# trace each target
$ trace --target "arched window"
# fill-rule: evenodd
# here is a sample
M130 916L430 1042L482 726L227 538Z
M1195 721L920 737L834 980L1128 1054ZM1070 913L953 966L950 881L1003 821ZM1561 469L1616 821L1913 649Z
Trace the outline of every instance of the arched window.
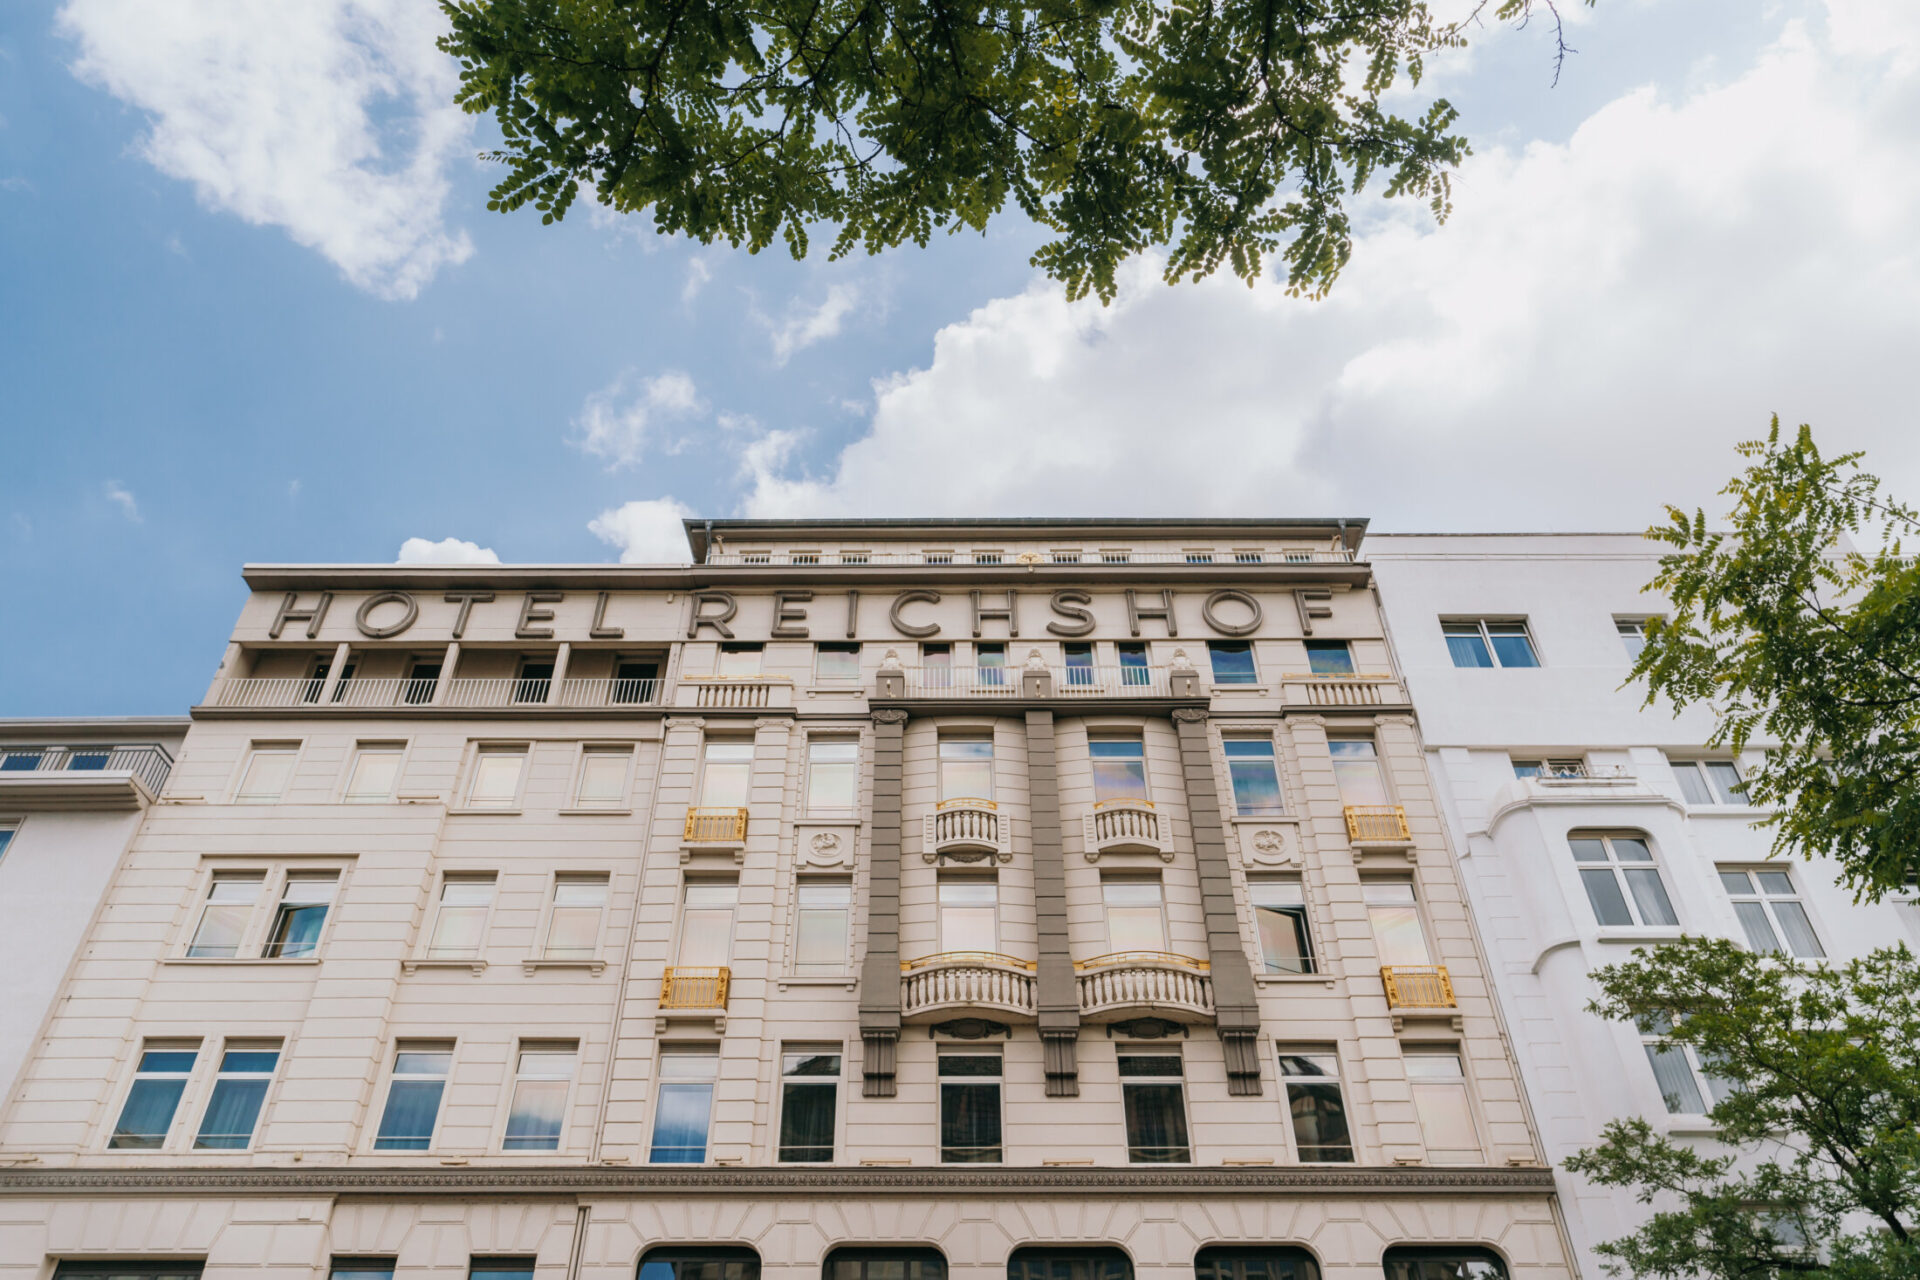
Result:
M668 1245L650 1249L640 1259L637 1280L759 1280L760 1262L758 1254L751 1249L742 1247L711 1247Z
M1305 1249L1287 1246L1212 1246L1199 1251L1194 1261L1195 1280L1320 1280L1320 1271L1316 1261Z
M1397 1246L1387 1250L1383 1260L1386 1280L1507 1280L1508 1273L1504 1264L1496 1254L1485 1248L1437 1246Z
M1121 1250L1110 1246L1091 1245L1062 1247L1028 1247L1015 1250L1008 1260L1007 1280L1134 1280L1130 1258Z
M929 1247L839 1247L828 1253L823 1265L823 1280L946 1280L947 1272L946 1260L939 1250Z

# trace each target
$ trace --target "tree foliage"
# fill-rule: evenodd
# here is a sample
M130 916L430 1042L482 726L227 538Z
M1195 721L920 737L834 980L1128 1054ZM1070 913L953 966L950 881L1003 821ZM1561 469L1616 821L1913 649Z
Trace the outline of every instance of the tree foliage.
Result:
M1775 855L1832 856L1855 888L1871 898L1920 878L1920 574L1920 566L1901 549L1920 521L1913 509L1881 498L1878 479L1858 469L1859 452L1824 458L1806 425L1784 440L1777 416L1767 439L1739 446L1752 464L1722 492L1734 500L1727 530L1710 530L1705 513L1668 508L1669 523L1649 532L1670 547L1651 586L1672 600L1672 616L1653 619L1632 676L1647 680L1649 698L1710 707L1718 720L1712 743L1740 750L1755 737L1779 742L1744 779L1750 802L1775 809Z
M1603 1185L1629 1188L1655 1212L1635 1234L1598 1247L1616 1268L1636 1276L1696 1280L1775 1280L1796 1275L1846 1280L1909 1280L1920 1275L1920 1244L1912 1234L1920 1220L1920 970L1905 947L1883 950L1839 968L1759 955L1721 939L1690 939L1636 952L1634 960L1595 973L1602 994L1590 1009L1691 1047L1712 1074L1736 1086L1708 1112L1723 1148L1713 1155L1661 1135L1644 1119L1611 1122L1600 1144L1569 1159L1567 1167Z
M1467 153L1448 102L1433 99L1408 119L1384 109L1381 96L1399 79L1418 85L1428 55L1463 42L1464 24L1438 21L1422 0L442 0L453 27L440 46L461 62L460 105L498 120L507 170L488 207L510 211L532 203L548 222L564 217L584 185L601 204L628 214L650 210L657 230L759 250L779 239L803 257L815 228L836 227L832 255L927 241L934 230L983 229L1010 201L1053 235L1032 260L1079 298L1090 289L1110 301L1121 261L1149 247L1168 246L1167 280L1205 276L1224 264L1250 283L1279 252L1294 291L1324 292L1350 256L1352 231L1346 200L1378 176L1387 195L1424 198L1437 219L1449 211L1449 173ZM1498 19L1521 20L1556 0L1481 0Z

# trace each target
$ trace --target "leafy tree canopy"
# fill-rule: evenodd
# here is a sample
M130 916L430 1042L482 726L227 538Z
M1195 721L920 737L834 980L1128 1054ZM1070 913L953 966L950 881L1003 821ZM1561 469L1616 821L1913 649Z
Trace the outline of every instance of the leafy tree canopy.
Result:
M1705 513L1668 508L1669 523L1649 532L1670 547L1651 586L1672 600L1672 616L1653 619L1632 676L1647 680L1649 704L1662 695L1677 705L1702 704L1718 718L1712 743L1740 750L1754 737L1778 742L1745 778L1747 796L1756 805L1774 807L1775 855L1832 856L1855 888L1872 899L1920 878L1920 565L1903 552L1901 538L1915 533L1920 517L1912 508L1881 498L1878 479L1858 469L1859 452L1824 458L1806 425L1784 439L1777 416L1767 439L1739 446L1752 464L1722 492L1734 500L1727 529L1710 530Z
M1598 1146L1569 1159L1567 1167L1605 1186L1629 1188L1654 1211L1638 1232L1598 1247L1620 1272L1666 1280L1772 1280L1801 1276L1849 1280L1912 1280L1920 1269L1920 1076L1920 969L1905 947L1883 950L1839 968L1757 955L1723 939L1688 939L1635 953L1635 960L1595 972L1602 995L1590 1009L1691 1048L1707 1071L1732 1086L1708 1113L1722 1145L1714 1155L1662 1136L1643 1118L1609 1123Z
M460 105L498 120L507 170L488 207L510 211L532 203L549 223L564 216L584 185L602 205L630 214L650 209L657 230L759 250L779 239L803 257L815 228L835 227L832 255L927 241L934 230L983 229L1010 201L1053 235L1032 260L1079 298L1090 289L1111 301L1118 264L1148 247L1168 246L1167 281L1206 276L1224 263L1251 283L1278 252L1294 292L1323 293L1352 251L1347 199L1378 176L1387 195L1424 198L1437 219L1449 211L1449 174L1467 152L1448 102L1435 98L1406 119L1382 108L1382 95L1403 75L1417 87L1427 55L1463 42L1464 24L1438 21L1423 0L442 0L453 27L440 46L461 61ZM1556 0L1481 0L1497 19L1522 20Z

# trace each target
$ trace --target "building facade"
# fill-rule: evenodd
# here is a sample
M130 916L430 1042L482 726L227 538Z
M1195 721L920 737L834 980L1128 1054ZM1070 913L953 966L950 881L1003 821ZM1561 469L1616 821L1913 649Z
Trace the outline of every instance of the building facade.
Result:
M250 566L248 602L164 788L141 826L0 1118L0 1266L9 1276L408 1277L640 1280L937 1280L946 1274L1038 1280L1572 1277L1564 1228L1458 878L1414 712L1391 656L1358 521L690 522L691 567Z
M1908 901L1858 905L1827 863L1768 861L1772 835L1739 791L1744 760L1706 747L1714 722L1702 711L1643 706L1643 690L1623 686L1639 648L1646 618L1663 613L1663 601L1642 591L1656 573L1659 550L1637 534L1588 535L1375 535L1367 541L1396 652L1419 714L1438 795L1547 1155L1556 1169L1571 1153L1594 1144L1609 1119L1645 1116L1677 1138L1711 1141L1705 1115L1722 1087L1691 1051L1584 1012L1597 993L1590 971L1629 959L1634 948L1689 934L1727 937L1759 950L1840 962L1898 942L1920 945L1920 912ZM1561 1171L1562 1200L1583 1275L1604 1275L1593 1245L1628 1234L1646 1213L1629 1194L1598 1188Z

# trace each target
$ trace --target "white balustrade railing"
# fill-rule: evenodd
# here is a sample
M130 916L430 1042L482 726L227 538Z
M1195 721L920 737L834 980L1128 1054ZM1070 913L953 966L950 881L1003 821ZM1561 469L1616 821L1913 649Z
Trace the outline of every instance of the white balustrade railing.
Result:
M794 566L810 568L910 565L940 569L952 567L1025 567L1045 565L1103 565L1126 564L1240 566L1306 564L1354 564L1354 554L1344 549L1315 548L1311 549L1276 549L1259 552L1214 551L1209 558L1197 558L1196 553L1174 550L1129 550L1119 557L1093 549L1074 552L1041 551L972 553L968 552L879 551L847 553L746 551L709 553L701 563L714 566ZM993 558L975 558L982 553Z
M1375 706L1406 701L1394 675L1382 673L1291 673L1282 677L1287 702L1315 706Z
M562 682L559 704L568 707L591 707L653 704L658 700L662 682L653 678L566 678Z
M1006 818L992 801L978 798L959 798L941 802L935 809L925 815L923 841L928 852L935 855L948 850L985 849L1004 854L1010 847L1010 834Z
M546 704L552 681L547 678L494 677L490 678L458 678L449 680L441 704L446 706L469 708Z
M1103 957L1076 966L1080 1011L1083 1016L1137 1009L1211 1017L1214 1013L1211 980L1202 963L1182 957L1141 955L1138 959L1123 956Z
M1031 964L1005 957L973 952L932 956L903 966L901 1015L908 1017L939 1010L983 1009L1028 1016L1036 1012L1035 980Z
M214 696L213 705L225 707L285 707L319 703L326 681L307 677L294 678L230 678L222 681Z
M691 690L693 706L704 708L760 708L786 704L785 693L791 686L785 678L766 677L689 676L682 679L682 686Z
M1113 850L1128 850L1158 852L1165 847L1162 831L1162 818L1150 801L1123 799L1101 802L1084 815L1086 849L1095 853Z
M1162 666L1069 666L1053 672L1053 690L1056 696L1109 698L1148 697L1164 698L1171 695L1169 668Z
M906 697L1017 698L1021 691L1021 669L1016 667L903 667Z

